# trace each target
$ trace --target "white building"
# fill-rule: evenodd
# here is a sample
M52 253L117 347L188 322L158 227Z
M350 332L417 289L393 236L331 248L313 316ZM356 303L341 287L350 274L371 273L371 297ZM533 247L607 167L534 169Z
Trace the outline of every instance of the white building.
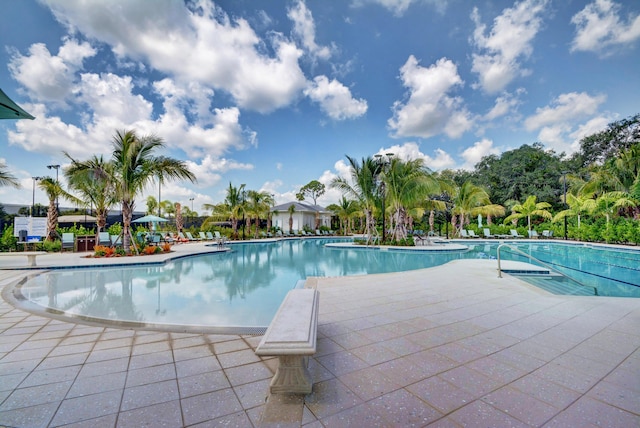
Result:
M332 213L322 206L303 203L298 201L294 202L289 202L276 206L271 209L272 215L272 225L286 232L289 232L289 206L294 205L294 211L291 217L293 221L292 227L293 231L307 229L313 231L316 229L316 216L319 221L319 226L331 227L331 219Z

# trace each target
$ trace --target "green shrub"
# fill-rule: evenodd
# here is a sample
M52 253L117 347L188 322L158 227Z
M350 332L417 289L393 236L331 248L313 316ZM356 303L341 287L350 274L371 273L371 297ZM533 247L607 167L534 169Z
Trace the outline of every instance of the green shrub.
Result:
M17 243L18 239L13 236L13 225L7 225L4 230L0 239L0 251L6 252L7 251L15 251L17 248Z

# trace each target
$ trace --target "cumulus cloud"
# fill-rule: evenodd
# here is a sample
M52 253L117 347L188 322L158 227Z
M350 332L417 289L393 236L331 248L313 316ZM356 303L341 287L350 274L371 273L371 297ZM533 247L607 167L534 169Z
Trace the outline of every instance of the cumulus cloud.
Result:
M70 29L110 45L117 56L147 62L152 68L173 75L175 80L197 82L203 85L224 90L234 98L240 107L266 113L285 106L293 102L306 85L306 79L297 61L303 53L294 43L277 34L273 34L270 40L272 55L268 55L263 47L265 41L259 38L246 20L242 19L231 20L224 11L211 2L202 0L189 3L187 9L182 2L158 1L150 8L147 4L122 0L86 2L82 0L44 0L58 20Z
M516 113L518 107L520 103L519 95L525 91L522 89L520 89L514 94L506 92L496 98L494 105L488 113L483 116L483 119L489 121L508 115Z
M556 151L573 152L576 148L570 136L575 133L576 127L585 126L581 123L585 120L592 121L597 114L599 106L607 100L605 95L592 96L586 93L573 92L560 95L547 106L536 109L536 113L528 118L523 122L527 131L539 131L538 140Z
M393 15L397 17L403 16L404 14L412 4L420 4L422 3L432 5L438 13L443 14L446 10L448 4L448 0L353 0L351 4L355 7L360 7L366 4L377 4L392 12Z
M610 0L597 0L585 6L582 10L572 17L571 21L576 27L576 34L572 42L571 51L590 51L603 53L609 47L633 43L640 38L640 15L629 15L626 21L620 19L620 5Z
M315 77L315 79L304 92L309 98L320 105L321 110L334 120L354 119L365 114L368 108L366 100L360 99L354 99L349 89L341 83L335 79L330 81L325 75Z
M471 17L475 24L475 29L472 41L481 53L473 53L473 60L472 71L479 75L477 86L487 93L493 94L501 91L517 77L531 73L522 67L521 61L528 58L532 52L532 42L542 25L541 15L545 10L548 0L525 0L516 3L513 8L504 9L502 14L495 18L490 33L486 35L486 25L481 22L478 9L474 8Z
M333 53L330 47L318 45L315 40L315 23L311 12L307 7L303 0L299 0L287 10L287 17L294 23L293 32L294 37L299 40L301 44L311 57L324 60L328 60Z
M455 162L451 155L439 147L433 151L433 157L422 152L419 145L414 142L407 142L401 145L394 145L387 148L381 148L377 154L383 155L391 153L396 157L405 161L419 159L423 159L424 165L432 170L439 170L449 168L454 166Z
M76 39L65 38L62 45L59 49L57 55L52 55L43 43L37 43L30 46L28 55L23 55L18 52L14 52L8 65L12 77L28 89L32 97L39 101L50 101L63 103L70 94L76 77L75 73L82 68L84 59L95 55L97 51L86 42L79 43Z
M394 137L404 137L411 136L427 138L444 132L449 138L457 138L472 127L473 120L469 112L462 104L461 98L452 96L448 94L455 88L464 84L458 73L456 65L450 59L442 58L428 68L420 66L418 60L412 55L400 69L403 85L409 89L409 96L406 102L396 101L393 106L393 117L388 120L388 125Z
M469 147L462 152L461 156L464 160L464 164L462 166L463 169L469 170L473 170L476 164L485 156L492 154L499 154L501 150L499 150L493 146L493 141L485 138L480 141L475 142L473 146Z

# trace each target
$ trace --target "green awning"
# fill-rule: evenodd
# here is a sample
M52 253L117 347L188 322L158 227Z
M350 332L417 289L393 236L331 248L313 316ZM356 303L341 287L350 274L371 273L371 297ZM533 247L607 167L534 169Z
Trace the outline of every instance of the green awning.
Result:
M0 89L0 119L29 119L33 120L35 118L20 107L14 102Z

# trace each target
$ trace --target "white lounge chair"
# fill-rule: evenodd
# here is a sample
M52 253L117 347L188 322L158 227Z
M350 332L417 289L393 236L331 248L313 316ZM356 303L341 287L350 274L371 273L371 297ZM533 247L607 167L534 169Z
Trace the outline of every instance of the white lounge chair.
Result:
M553 237L553 231L547 230L543 230L542 235L543 237L548 238L549 238Z
M516 238L524 238L524 236L519 234L516 229L511 229L510 231L511 237Z
M75 251L75 240L74 233L62 233L62 237L61 239L62 245L61 250L63 251L66 249L70 249L71 251Z
M470 238L470 236L467 231L466 229L461 229L460 232L460 236L463 238Z
M483 231L484 237L490 239L492 239L496 237L495 235L492 235L489 228L484 228Z
M478 234L477 236L475 232L476 231L471 230L467 230L467 232L470 238L479 238Z
M532 230L530 230L529 232L528 230L529 238L539 238L539 236L537 232L538 231Z

